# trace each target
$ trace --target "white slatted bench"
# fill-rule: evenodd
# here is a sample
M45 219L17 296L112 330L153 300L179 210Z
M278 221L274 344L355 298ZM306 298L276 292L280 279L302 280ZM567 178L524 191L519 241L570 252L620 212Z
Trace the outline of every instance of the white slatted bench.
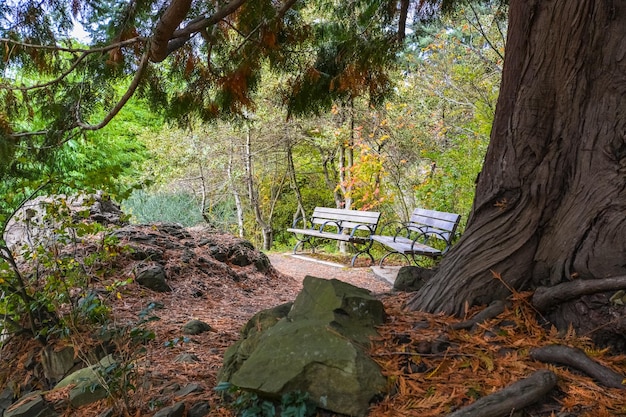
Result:
M387 225L382 230L388 234L372 235L370 239L383 245L388 251L379 262L380 267L386 258L394 254L398 254L404 257L409 263L413 261L416 265L422 257L433 259L441 257L448 251L452 244L461 216L457 214L417 208L413 212L409 221L404 223L398 222Z
M370 237L376 232L381 213L377 212L341 209L321 207L316 207L309 221L305 222L300 218L295 221L292 228L286 230L294 233L298 240L292 252L296 255L298 248L308 244L315 251L315 241L325 239L347 242L353 247L356 253L351 260L351 267L359 255L367 254L374 264L374 259L370 252L373 242Z

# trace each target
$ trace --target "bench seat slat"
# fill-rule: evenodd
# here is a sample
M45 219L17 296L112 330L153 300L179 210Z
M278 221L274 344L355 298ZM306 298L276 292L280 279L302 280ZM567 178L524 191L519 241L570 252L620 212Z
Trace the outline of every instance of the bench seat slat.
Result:
M368 241L370 237L363 237L351 236L348 234L328 232L325 231L321 232L317 230L313 229L298 229L290 228L286 231L292 232L296 234L300 234L315 237L327 239L338 240L348 242L364 243Z
M335 208L316 207L309 221L311 225L310 228L296 228L297 222L293 222L295 226L286 230L295 234L299 241L294 248L294 254L298 248L306 243L313 246L311 242L311 238L322 239L327 239L347 242L353 245L362 245L366 247L358 248L356 253L352 259L352 265L359 254L367 254L374 263L374 259L370 253L370 249L373 242L370 237L376 230L381 216L380 212L339 209Z
M422 254L430 256L439 256L443 253L439 250L417 242L413 245L413 240L399 236L395 238L393 236L373 235L372 239L390 248L399 253L406 254Z
M436 258L443 256L451 245L454 237L461 217L459 214L442 212L431 210L416 208L411 215L409 222L403 224L403 227L397 229L398 236L376 235L371 236L372 240L380 243L387 248L389 252L381 259L380 264L392 253L398 253L404 255L408 259L407 255L415 255ZM439 239L444 241L446 245L445 249L441 250L419 242L415 241L420 235ZM410 236L406 236L400 235L402 231L410 232Z

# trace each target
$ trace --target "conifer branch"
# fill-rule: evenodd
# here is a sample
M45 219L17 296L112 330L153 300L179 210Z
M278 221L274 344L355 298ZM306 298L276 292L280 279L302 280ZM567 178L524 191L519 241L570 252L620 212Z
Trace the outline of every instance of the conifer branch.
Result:
M79 112L80 106L80 102L78 103L77 108L76 120L77 126L84 130L95 131L104 127L114 118L134 94L140 82L144 72L148 64L150 55L150 50L148 47L143 55L136 73L127 90L117 103L103 119L100 123L93 125L87 124L81 121Z

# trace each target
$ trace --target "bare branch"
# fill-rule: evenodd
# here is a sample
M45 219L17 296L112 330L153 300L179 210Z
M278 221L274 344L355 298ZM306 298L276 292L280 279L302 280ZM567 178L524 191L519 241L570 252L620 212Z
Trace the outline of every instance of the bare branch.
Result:
M196 19L188 24L185 28L174 31L172 38L177 38L191 35L198 32L207 27L218 22L227 16L235 12L235 11L249 0L233 0L223 8L207 18Z
M184 28L173 31L167 43L166 50L163 42L157 45L153 44L153 51L151 57L152 62L159 62L163 60L170 54L184 45L189 40L191 36L197 33L206 33L206 28L217 23L235 11L249 0L233 0L227 5L209 17L198 17L189 22ZM298 0L286 0L277 10L276 18L282 19L289 9L290 10ZM160 55L157 56L154 51L158 46Z
M115 106L104 118L101 122L96 125L90 125L85 123L80 120L80 115L77 108L76 120L77 118L77 126L84 130L95 131L93 130L98 130L106 126L119 112L133 95L139 84L143 75L144 71L148 64L150 54L148 49L146 50L143 55L136 73L127 90Z
M0 39L0 42L6 42L21 46L25 48L40 49L66 52L75 54L79 52L79 56L68 69L64 71L57 77L47 82L30 86L14 86L6 84L0 85L2 89L17 91L27 91L45 88L60 82L74 71L84 59L93 54L100 54L105 52L134 44L140 42L144 42L146 38L140 37L136 37L124 41L118 42L102 47L86 49L82 48L78 49L47 45L36 45L13 41L5 38ZM35 135L40 134L35 132ZM19 134L13 136L20 136Z
M145 37L138 36L118 42L113 43L102 47L90 48L69 48L56 45L43 45L20 42L6 38L0 38L0 43L6 43L32 49L37 49L73 53L85 53L89 54L94 53L102 53L110 50L148 41Z
M478 14L475 9L471 3L468 3L469 6L473 13L476 20L477 24L473 24L469 19L467 19L469 23L477 29L478 29L482 36L488 44L493 51L504 61L504 57L494 45L486 33L480 21Z
M289 9L291 9L293 6L297 1L298 0L288 0L278 9L277 16L278 18L282 19Z

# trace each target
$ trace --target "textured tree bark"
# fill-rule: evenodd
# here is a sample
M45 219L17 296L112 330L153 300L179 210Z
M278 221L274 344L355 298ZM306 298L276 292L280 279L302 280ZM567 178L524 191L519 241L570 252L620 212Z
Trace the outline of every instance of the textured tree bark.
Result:
M557 377L552 371L546 370L540 370L535 372L530 376L515 383L507 387L500 391L479 399L474 403L448 415L447 417L503 417L512 415L514 411L522 409L540 400L557 385Z
M150 53L150 57L153 62L162 62L167 56L167 51L168 43L172 35L179 25L186 17L190 9L192 0L173 0L167 8L159 20L153 33Z
M511 288L518 290L555 285L566 280L604 278L626 274L626 127L626 4L617 1L511 0L510 5L509 28L501 89L485 164L478 180L475 200L464 236L442 261L438 274L407 304L410 309L461 314L465 305L484 304L509 296ZM495 281L494 272L503 278Z

